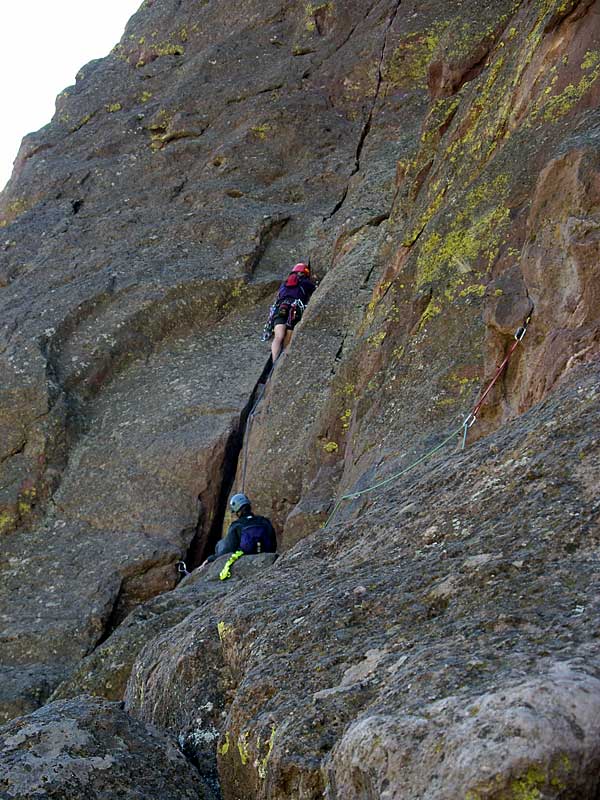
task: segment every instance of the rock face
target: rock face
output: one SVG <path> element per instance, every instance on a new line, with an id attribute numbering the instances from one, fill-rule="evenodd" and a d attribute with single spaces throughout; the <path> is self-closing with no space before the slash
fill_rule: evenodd
<path id="1" fill-rule="evenodd" d="M 186 800 L 208 797 L 199 787 L 196 773 L 168 737 L 131 719 L 116 704 L 83 697 L 76 700 L 53 703 L 26 717 L 17 719 L 0 728 L 0 786 L 2 797 L 23 800 L 60 797 L 66 800 L 81 800 L 120 797 L 126 799 L 159 797 L 168 800 Z"/>
<path id="2" fill-rule="evenodd" d="M 596 799 L 599 754 L 597 720 L 599 667 L 596 632 L 598 520 L 598 399 L 600 335 L 600 0 L 499 0 L 480 9 L 458 0 L 293 3 L 248 0 L 240 10 L 218 0 L 145 0 L 111 55 L 86 66 L 58 100 L 53 122 L 25 139 L 0 206 L 0 721 L 33 711 L 48 700 L 86 692 L 126 702 L 129 713 L 174 732 L 212 794 L 220 778 L 225 798 L 418 797 L 478 800 Z M 230 489 L 244 489 L 276 525 L 282 557 L 272 565 L 241 559 L 229 584 L 216 581 L 216 565 L 177 584 L 177 559 L 198 566 L 222 532 Z M 259 337 L 276 286 L 290 264 L 309 257 L 321 281 L 289 348 L 267 378 L 269 349 Z M 460 446 L 462 422 L 492 379 L 526 319 L 528 328 Z"/>
<path id="3" fill-rule="evenodd" d="M 588 366 L 542 404 L 465 451 L 439 460 L 373 495 L 352 523 L 341 521 L 302 540 L 259 580 L 242 584 L 233 594 L 204 606 L 150 644 L 140 653 L 127 689 L 127 708 L 138 717 L 177 732 L 195 757 L 194 743 L 219 736 L 220 773 L 225 797 L 330 798 L 394 797 L 507 798 L 569 796 L 594 800 L 598 790 L 599 734 L 598 721 L 599 682 L 597 550 L 599 545 L 597 479 L 599 444 L 594 430 L 599 398 L 598 366 Z"/>
<path id="4" fill-rule="evenodd" d="M 264 554 L 247 556 L 235 563 L 228 580 L 222 582 L 218 577 L 228 557 L 224 556 L 207 566 L 199 568 L 181 581 L 177 590 L 159 596 L 137 607 L 103 644 L 96 648 L 54 692 L 51 699 L 61 699 L 85 693 L 100 696 L 110 700 L 119 700 L 123 698 L 132 667 L 139 653 L 146 644 L 163 632 L 167 632 L 190 614 L 214 599 L 223 596 L 234 589 L 240 580 L 255 579 L 258 571 L 269 567 L 276 559 L 276 554 Z"/>

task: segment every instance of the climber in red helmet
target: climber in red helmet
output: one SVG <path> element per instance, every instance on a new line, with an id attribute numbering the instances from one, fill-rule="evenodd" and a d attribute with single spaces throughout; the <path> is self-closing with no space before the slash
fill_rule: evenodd
<path id="1" fill-rule="evenodd" d="M 316 288 L 316 284 L 311 278 L 311 270 L 308 264 L 301 262 L 294 266 L 286 279 L 281 285 L 274 303 L 271 307 L 269 318 L 262 338 L 268 340 L 273 334 L 273 341 L 271 347 L 273 364 L 277 360 L 286 342 L 286 335 L 290 333 L 301 318 L 305 307 Z"/>

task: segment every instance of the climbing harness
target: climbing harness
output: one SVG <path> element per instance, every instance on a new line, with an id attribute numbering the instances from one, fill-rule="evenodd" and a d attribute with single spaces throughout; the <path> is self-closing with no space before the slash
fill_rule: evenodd
<path id="1" fill-rule="evenodd" d="M 222 569 L 219 574 L 219 579 L 223 581 L 231 577 L 231 567 L 238 559 L 244 555 L 243 550 L 238 550 L 231 555 Z"/>
<path id="2" fill-rule="evenodd" d="M 273 322 L 278 308 L 277 301 L 270 306 L 268 319 L 264 326 L 262 335 L 260 339 L 264 342 L 268 341 L 273 335 L 274 331 L 274 326 Z"/>
<path id="3" fill-rule="evenodd" d="M 183 578 L 184 577 L 191 574 L 188 570 L 185 562 L 183 561 L 178 561 L 176 564 L 177 568 L 177 572 L 181 574 Z"/>
<path id="4" fill-rule="evenodd" d="M 292 329 L 298 320 L 300 320 L 305 309 L 305 304 L 301 299 L 296 299 L 290 302 L 284 299 L 275 301 L 271 306 L 269 312 L 269 317 L 264 326 L 261 341 L 268 341 L 273 335 L 275 326 L 274 321 L 280 309 L 287 309 L 287 314 L 286 323 L 287 328 Z"/>
<path id="5" fill-rule="evenodd" d="M 465 448 L 468 431 L 476 422 L 478 413 L 490 392 L 506 368 L 514 352 L 526 334 L 533 312 L 533 308 L 522 325 L 515 333 L 514 340 L 507 354 L 497 370 L 489 384 L 460 426 L 451 432 L 442 442 L 397 473 L 362 490 L 344 495 L 338 500 L 323 527 L 328 527 L 344 501 L 357 499 L 363 495 L 370 493 L 398 479 L 411 471 L 436 453 L 462 432 L 463 436 L 461 450 Z"/>

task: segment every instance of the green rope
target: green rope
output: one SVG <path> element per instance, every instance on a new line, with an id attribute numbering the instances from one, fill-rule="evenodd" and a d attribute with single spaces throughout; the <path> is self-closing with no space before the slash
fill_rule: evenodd
<path id="1" fill-rule="evenodd" d="M 437 446 L 400 471 L 385 479 L 371 486 L 359 491 L 344 495 L 340 498 L 323 527 L 327 528 L 341 506 L 343 501 L 356 499 L 363 495 L 367 494 L 388 484 L 398 479 L 406 474 L 440 450 L 450 441 L 454 438 L 466 427 L 466 423 L 462 422 L 460 427 L 453 431 Z"/>

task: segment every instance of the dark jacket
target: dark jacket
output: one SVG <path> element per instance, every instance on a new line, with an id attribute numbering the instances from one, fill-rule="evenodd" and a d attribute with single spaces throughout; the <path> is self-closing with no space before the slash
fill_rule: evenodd
<path id="1" fill-rule="evenodd" d="M 272 535 L 274 541 L 276 541 L 275 531 L 269 519 L 259 515 L 249 514 L 241 517 L 230 524 L 226 536 L 217 543 L 214 555 L 208 557 L 207 561 L 211 562 L 220 556 L 229 553 L 233 553 L 240 549 L 240 545 L 242 532 L 245 526 L 259 522 L 266 524 Z"/>
<path id="2" fill-rule="evenodd" d="M 296 286 L 286 286 L 287 281 L 282 283 L 279 289 L 276 301 L 278 303 L 284 300 L 300 300 L 306 305 L 316 288 L 316 284 L 311 281 L 308 277 L 301 276 Z"/>

